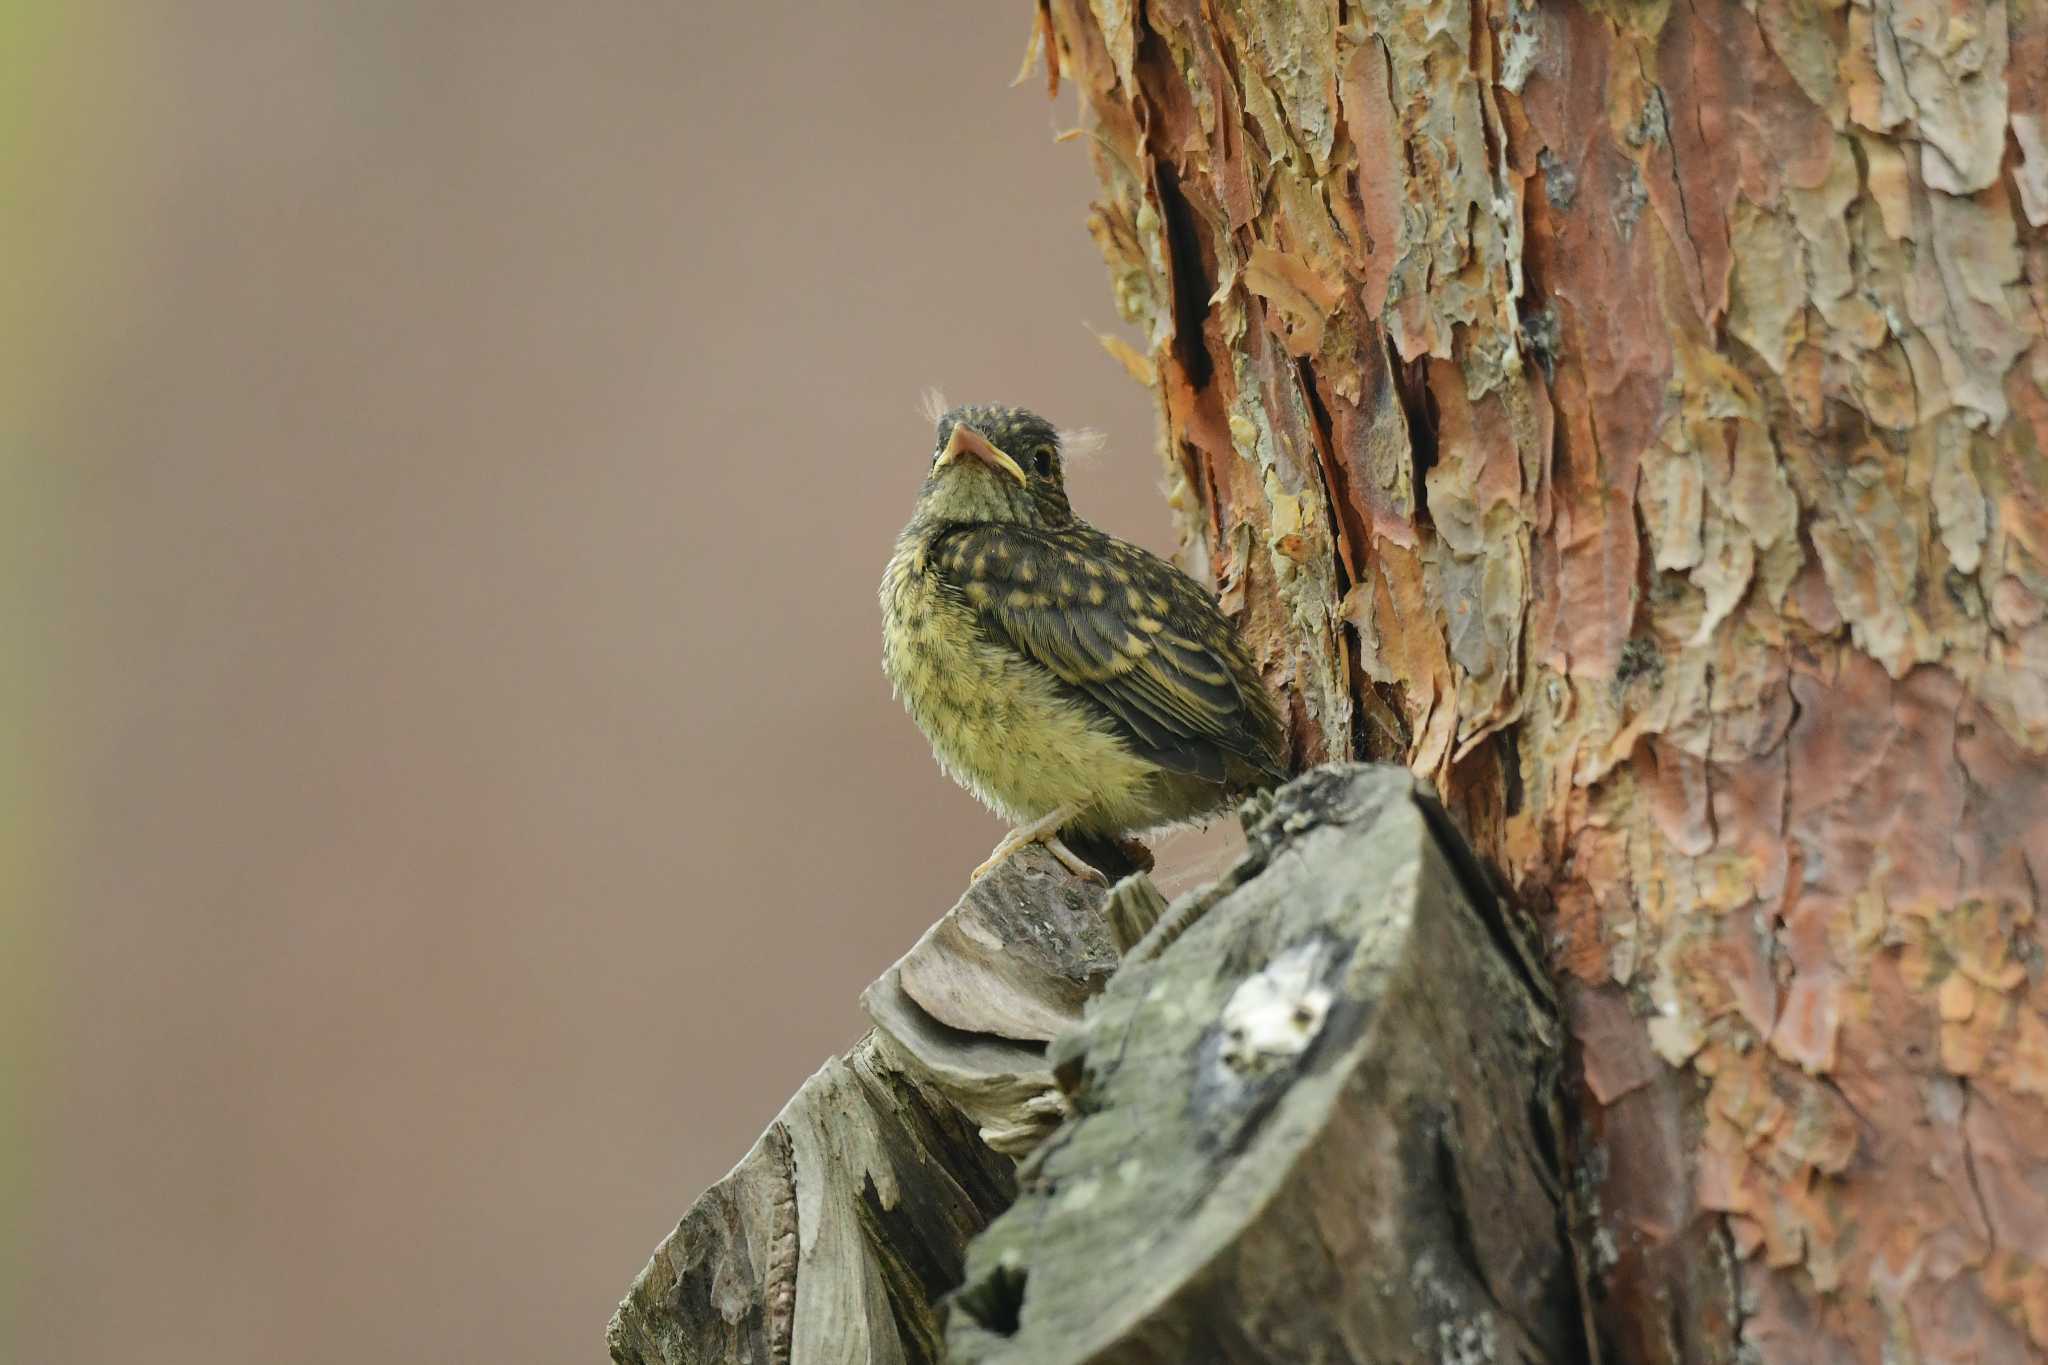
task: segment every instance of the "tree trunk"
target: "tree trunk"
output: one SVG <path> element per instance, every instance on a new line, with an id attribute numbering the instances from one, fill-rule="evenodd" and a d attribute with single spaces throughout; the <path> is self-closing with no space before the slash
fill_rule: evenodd
<path id="1" fill-rule="evenodd" d="M 2041 0 L 1591 4 L 1440 0 L 1049 0 L 1039 8 L 1051 76 L 1077 85 L 1102 191 L 1091 217 L 1122 311 L 1150 343 L 1124 361 L 1160 394 L 1167 473 L 1194 569 L 1211 574 L 1291 707 L 1298 758 L 1388 758 L 1426 777 L 1543 927 L 1572 1037 L 1568 1076 L 1597 1333 L 1608 1361 L 2022 1361 L 2048 1350 L 2048 996 L 2038 910 L 2048 857 L 2048 5 Z"/>

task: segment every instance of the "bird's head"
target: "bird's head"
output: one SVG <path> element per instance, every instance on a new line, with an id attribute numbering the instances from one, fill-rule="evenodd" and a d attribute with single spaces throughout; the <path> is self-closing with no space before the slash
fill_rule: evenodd
<path id="1" fill-rule="evenodd" d="M 1073 516 L 1064 486 L 1061 434 L 1043 418 L 1022 408 L 979 405 L 952 408 L 937 414 L 933 458 L 919 498 L 919 516 L 938 524 L 1010 523 L 1052 528 L 1070 522 Z"/>

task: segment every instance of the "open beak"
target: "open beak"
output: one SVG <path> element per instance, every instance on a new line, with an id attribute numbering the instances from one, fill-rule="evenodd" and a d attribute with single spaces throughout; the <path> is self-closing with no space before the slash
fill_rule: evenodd
<path id="1" fill-rule="evenodd" d="M 977 459 L 989 467 L 1007 474 L 1016 480 L 1020 486 L 1027 484 L 1026 474 L 1013 459 L 964 422 L 956 422 L 947 445 L 936 462 L 935 469 L 945 468 L 964 455 Z"/>

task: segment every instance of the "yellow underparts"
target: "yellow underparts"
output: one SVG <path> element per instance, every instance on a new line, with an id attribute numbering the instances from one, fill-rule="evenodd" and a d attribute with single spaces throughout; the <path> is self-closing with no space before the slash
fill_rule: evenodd
<path id="1" fill-rule="evenodd" d="M 1083 812 L 1065 827 L 1121 834 L 1187 818 L 1185 781 L 1132 752 L 1097 712 L 1065 695 L 1055 677 L 1007 646 L 984 639 L 969 607 L 946 592 L 925 568 L 915 543 L 904 542 L 890 564 L 880 591 L 884 616 L 884 670 L 911 716 L 930 741 L 941 769 L 1003 817 L 1020 826 L 1069 804 Z"/>

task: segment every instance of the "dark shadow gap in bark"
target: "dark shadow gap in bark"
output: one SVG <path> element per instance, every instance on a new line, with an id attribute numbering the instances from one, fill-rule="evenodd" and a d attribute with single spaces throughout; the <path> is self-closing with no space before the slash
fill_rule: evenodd
<path id="1" fill-rule="evenodd" d="M 1362 553 L 1362 546 L 1355 546 L 1353 531 L 1344 516 L 1344 509 L 1352 502 L 1342 465 L 1335 455 L 1332 418 L 1320 392 L 1314 367 L 1308 359 L 1296 359 L 1297 380 L 1312 421 L 1317 442 L 1316 456 L 1325 514 L 1339 550 L 1335 558 L 1336 593 L 1340 601 L 1355 580 L 1354 560 Z"/>
<path id="2" fill-rule="evenodd" d="M 987 1331 L 1006 1337 L 1014 1336 L 1021 1326 L 1021 1309 L 1028 1282 L 1027 1272 L 1019 1267 L 999 1265 L 981 1282 L 963 1288 L 950 1299 L 950 1305 L 970 1318 Z"/>
<path id="3" fill-rule="evenodd" d="M 1437 462 L 1439 421 L 1435 399 L 1428 386 L 1426 360 L 1410 363 L 1402 361 L 1390 338 L 1386 338 L 1387 360 L 1395 396 L 1402 406 L 1407 421 L 1412 458 L 1412 485 L 1418 526 L 1434 527 L 1428 503 L 1426 476 Z"/>
<path id="4" fill-rule="evenodd" d="M 1170 162 L 1155 157 L 1153 164 L 1155 185 L 1166 236 L 1174 318 L 1173 352 L 1191 388 L 1198 391 L 1207 388 L 1213 379 L 1213 361 L 1205 345 L 1204 328 L 1215 286 L 1206 264 L 1197 214 L 1181 190 L 1179 177 Z"/>
<path id="5" fill-rule="evenodd" d="M 1554 992 L 1533 946 L 1510 920 L 1510 901 L 1504 879 L 1473 850 L 1447 809 L 1433 794 L 1420 797 L 1418 802 L 1450 869 L 1504 960 L 1513 965 L 1530 992 L 1538 999 L 1554 1000 Z"/>

